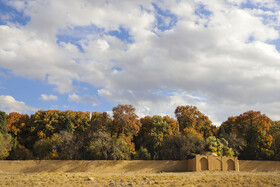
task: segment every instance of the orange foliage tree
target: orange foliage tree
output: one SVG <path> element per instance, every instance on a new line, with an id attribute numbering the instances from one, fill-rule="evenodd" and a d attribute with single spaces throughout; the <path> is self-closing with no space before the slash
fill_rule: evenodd
<path id="1" fill-rule="evenodd" d="M 249 111 L 235 117 L 229 117 L 227 121 L 223 122 L 222 126 L 225 130 L 226 133 L 234 133 L 239 137 L 244 139 L 246 144 L 244 150 L 240 154 L 240 159 L 269 159 L 273 155 L 273 151 L 271 149 L 272 141 L 273 139 L 269 132 L 271 124 L 271 119 L 264 114 L 260 114 L 262 113 L 258 111 Z"/>
<path id="2" fill-rule="evenodd" d="M 193 131 L 189 129 L 193 129 L 199 133 L 205 138 L 209 137 L 209 136 L 213 135 L 212 129 L 213 131 L 214 129 L 212 123 L 207 116 L 206 116 L 197 109 L 197 108 L 198 107 L 186 105 L 188 106 L 178 106 L 175 111 L 175 115 L 179 124 L 180 132 L 184 132 Z"/>
<path id="3" fill-rule="evenodd" d="M 124 134 L 126 136 L 131 137 L 139 132 L 141 125 L 140 121 L 139 121 L 138 117 L 135 113 L 135 108 L 131 105 L 119 105 L 113 108 L 113 130 L 117 135 L 118 137 L 120 134 Z"/>
<path id="4" fill-rule="evenodd" d="M 16 134 L 23 132 L 25 128 L 29 121 L 29 116 L 26 114 L 22 114 L 15 112 L 11 112 L 7 117 L 7 126 L 8 132 L 12 134 L 14 137 L 18 135 Z"/>

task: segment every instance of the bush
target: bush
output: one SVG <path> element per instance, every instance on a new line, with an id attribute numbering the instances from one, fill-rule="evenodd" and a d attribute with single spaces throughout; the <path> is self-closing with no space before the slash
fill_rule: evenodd
<path id="1" fill-rule="evenodd" d="M 72 133 L 67 131 L 60 131 L 60 133 L 56 136 L 58 137 L 52 137 L 53 141 L 53 149 L 57 151 L 58 157 L 58 159 L 65 160 L 71 160 L 77 158 L 78 158 L 79 154 L 78 153 L 80 148 Z"/>
<path id="2" fill-rule="evenodd" d="M 87 147 L 88 159 L 99 160 L 108 160 L 110 157 L 110 150 L 112 146 L 112 140 L 111 136 L 107 133 L 103 132 L 98 132 L 100 133 L 95 133 L 92 135 L 92 139 Z"/>
<path id="3" fill-rule="evenodd" d="M 4 135 L 6 135 L 8 133 L 7 128 L 7 124 L 6 113 L 2 111 L 0 111 L 0 133 Z"/>
<path id="4" fill-rule="evenodd" d="M 15 159 L 20 160 L 30 160 L 34 159 L 34 157 L 31 151 L 26 148 L 22 145 L 18 144 L 16 149 L 15 152 Z"/>
<path id="5" fill-rule="evenodd" d="M 140 147 L 140 149 L 136 152 L 135 159 L 138 160 L 149 160 L 151 159 L 151 155 L 148 150 L 147 148 Z"/>
<path id="6" fill-rule="evenodd" d="M 179 135 L 175 136 L 172 136 L 165 140 L 162 147 L 162 158 L 166 160 L 185 160 L 191 158 L 192 158 L 197 154 L 204 150 L 204 146 L 205 144 L 203 140 L 199 137 L 191 135 Z"/>
<path id="7" fill-rule="evenodd" d="M 35 156 L 39 159 L 52 159 L 52 155 L 51 157 L 53 150 L 53 142 L 51 138 L 45 138 L 47 139 L 43 139 L 36 142 L 34 146 L 34 150 Z"/>
<path id="8" fill-rule="evenodd" d="M 219 139 L 213 136 L 209 136 L 206 140 L 206 148 L 204 148 L 208 151 L 214 152 L 219 156 L 234 156 L 234 153 L 232 149 L 228 147 L 228 141 L 223 138 Z"/>
<path id="9" fill-rule="evenodd" d="M 224 134 L 220 135 L 220 139 L 223 138 L 228 141 L 228 147 L 232 148 L 232 149 L 236 156 L 238 156 L 242 153 L 246 146 L 246 142 L 244 138 L 236 136 L 238 135 L 234 133 L 229 133 L 231 134 Z"/>
<path id="10" fill-rule="evenodd" d="M 6 159 L 9 155 L 13 145 L 12 140 L 12 138 L 10 134 L 2 135 L 4 134 L 0 133 L 0 160 Z"/>

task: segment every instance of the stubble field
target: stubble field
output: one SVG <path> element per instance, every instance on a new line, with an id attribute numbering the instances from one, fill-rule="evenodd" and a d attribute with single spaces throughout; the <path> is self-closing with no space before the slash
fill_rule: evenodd
<path id="1" fill-rule="evenodd" d="M 163 186 L 215 186 L 219 187 L 230 186 L 280 186 L 280 162 L 274 161 L 239 161 L 240 168 L 240 172 L 219 172 L 217 171 L 213 172 L 209 171 L 199 172 L 186 172 L 186 161 L 124 161 L 77 161 L 43 160 L 41 161 L 33 160 L 27 161 L 0 161 L 0 186 L 76 186 Z"/>
<path id="2" fill-rule="evenodd" d="M 76 173 L 54 172 L 26 173 L 8 173 L 0 172 L 0 186 L 152 186 L 218 186 L 280 186 L 280 172 L 173 172 L 151 173 L 134 173 L 130 172 L 122 173 L 96 173 L 82 172 Z"/>

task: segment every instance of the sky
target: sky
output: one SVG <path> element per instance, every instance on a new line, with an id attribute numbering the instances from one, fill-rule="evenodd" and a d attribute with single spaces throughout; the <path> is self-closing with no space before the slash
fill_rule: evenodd
<path id="1" fill-rule="evenodd" d="M 7 112 L 17 112 L 31 114 L 41 109 L 46 110 L 53 109 L 97 112 L 110 111 L 119 104 L 130 104 L 134 106 L 139 117 L 150 115 L 168 115 L 172 117 L 177 106 L 188 105 L 197 106 L 200 111 L 209 117 L 213 124 L 219 125 L 230 116 L 237 116 L 249 110 L 261 111 L 273 120 L 280 120 L 280 0 L 147 0 L 136 1 L 126 0 L 119 1 L 109 0 L 0 0 L 0 110 Z"/>

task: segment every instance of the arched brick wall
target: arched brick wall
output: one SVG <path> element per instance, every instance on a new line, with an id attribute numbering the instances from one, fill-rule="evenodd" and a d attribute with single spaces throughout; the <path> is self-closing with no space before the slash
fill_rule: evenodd
<path id="1" fill-rule="evenodd" d="M 230 160 L 227 160 L 226 165 L 227 171 L 234 171 L 235 169 L 235 163 L 232 159 L 228 159 Z"/>
<path id="2" fill-rule="evenodd" d="M 204 158 L 201 158 L 200 161 L 200 170 L 204 171 L 202 170 L 208 170 L 209 166 L 208 168 L 208 159 Z"/>
<path id="3" fill-rule="evenodd" d="M 206 171 L 204 170 L 211 171 L 239 171 L 239 162 L 237 158 L 237 157 L 216 156 L 202 155 L 196 155 L 196 157 L 187 161 L 188 165 L 188 171 Z"/>

